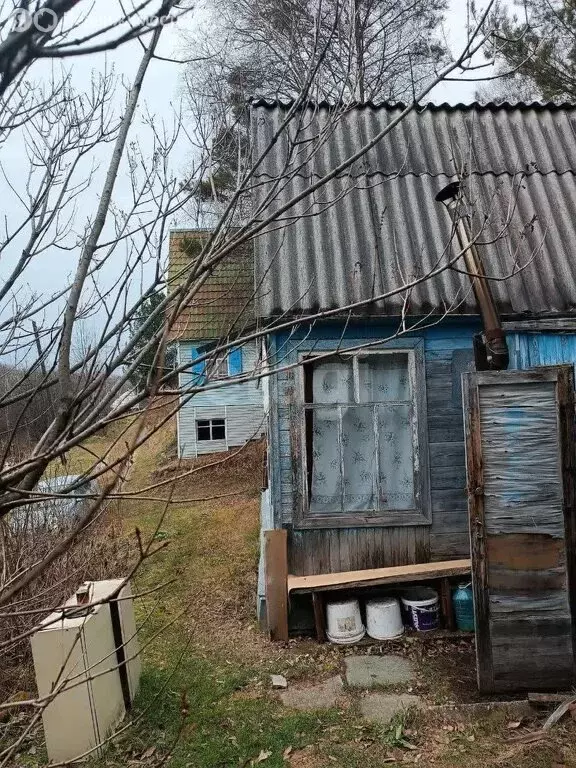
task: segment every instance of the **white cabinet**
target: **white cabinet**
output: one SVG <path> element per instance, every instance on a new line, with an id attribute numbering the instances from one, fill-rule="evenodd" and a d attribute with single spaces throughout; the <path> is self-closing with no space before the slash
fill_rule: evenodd
<path id="1" fill-rule="evenodd" d="M 89 602 L 108 601 L 87 610 L 77 604 L 76 596 L 67 601 L 64 611 L 55 612 L 45 619 L 40 630 L 34 634 L 31 641 L 39 698 L 55 695 L 43 712 L 43 722 L 49 761 L 56 762 L 74 759 L 92 750 L 104 741 L 124 715 L 137 691 L 140 672 L 140 659 L 130 586 L 126 585 L 119 591 L 123 580 L 90 582 Z"/>

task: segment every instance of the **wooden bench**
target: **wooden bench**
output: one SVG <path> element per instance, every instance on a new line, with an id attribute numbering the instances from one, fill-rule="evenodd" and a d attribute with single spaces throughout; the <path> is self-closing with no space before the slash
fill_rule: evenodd
<path id="1" fill-rule="evenodd" d="M 327 592 L 341 590 L 435 580 L 440 581 L 440 597 L 442 612 L 448 629 L 453 630 L 455 626 L 449 577 L 469 575 L 471 571 L 471 561 L 468 559 L 401 566 L 386 567 L 377 569 L 354 571 L 301 577 L 289 575 L 287 581 L 288 595 L 310 593 L 312 597 L 317 638 L 320 643 L 326 640 L 324 598 Z"/>
<path id="2" fill-rule="evenodd" d="M 454 621 L 449 578 L 469 575 L 471 571 L 471 560 L 467 559 L 387 567 L 374 569 L 305 576 L 289 575 L 287 569 L 286 531 L 265 531 L 266 598 L 268 629 L 272 640 L 288 641 L 288 607 L 290 594 L 312 594 L 316 633 L 319 643 L 326 640 L 324 603 L 326 594 L 332 591 L 438 580 L 440 584 L 440 595 L 442 611 L 448 629 L 454 629 Z"/>

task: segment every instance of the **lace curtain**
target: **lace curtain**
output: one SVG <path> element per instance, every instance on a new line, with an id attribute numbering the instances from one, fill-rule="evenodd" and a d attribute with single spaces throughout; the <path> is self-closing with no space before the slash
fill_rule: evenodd
<path id="1" fill-rule="evenodd" d="M 312 477 L 310 511 L 320 513 L 376 511 L 412 509 L 415 505 L 414 489 L 413 418 L 407 354 L 373 355 L 358 361 L 356 376 L 351 358 L 319 364 L 313 369 Z"/>

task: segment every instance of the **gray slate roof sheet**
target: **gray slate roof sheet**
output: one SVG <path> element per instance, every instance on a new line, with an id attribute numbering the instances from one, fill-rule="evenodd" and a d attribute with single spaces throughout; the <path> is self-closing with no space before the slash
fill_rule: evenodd
<path id="1" fill-rule="evenodd" d="M 260 286 L 257 313 L 262 316 L 344 307 L 359 301 L 358 314 L 396 314 L 406 308 L 412 315 L 448 309 L 455 313 L 476 314 L 476 306 L 467 276 L 444 266 L 457 251 L 450 244 L 450 220 L 444 207 L 434 200 L 435 194 L 458 174 L 464 173 L 468 212 L 488 274 L 497 279 L 491 284 L 502 313 L 536 315 L 576 313 L 576 260 L 573 256 L 576 238 L 576 106 L 542 104 L 516 105 L 427 106 L 411 113 L 354 166 L 286 212 L 256 243 L 256 284 Z M 290 128 L 299 145 L 288 161 L 288 174 L 267 210 L 286 203 L 368 141 L 402 111 L 399 105 L 361 105 L 341 113 L 335 123 L 326 104 L 303 110 Z M 286 114 L 286 105 L 257 102 L 252 108 L 255 154 L 261 153 Z M 289 145 L 284 135 L 259 167 L 256 203 L 262 201 L 287 161 Z M 370 305 L 371 298 L 398 290 L 406 281 L 429 274 L 431 270 L 440 272 L 411 290 Z"/>

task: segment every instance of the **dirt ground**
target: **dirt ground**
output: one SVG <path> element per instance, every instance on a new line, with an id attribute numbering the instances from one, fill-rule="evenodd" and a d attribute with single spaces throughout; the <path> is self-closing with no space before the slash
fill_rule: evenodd
<path id="1" fill-rule="evenodd" d="M 122 502 L 117 514 L 127 540 L 134 541 L 136 526 L 144 537 L 153 535 L 161 551 L 145 565 L 135 580 L 138 618 L 141 624 L 144 667 L 141 690 L 133 716 L 134 724 L 93 764 L 108 768 L 135 765 L 181 768 L 221 768 L 262 765 L 266 768 L 325 768 L 330 765 L 345 768 L 414 764 L 456 768 L 460 766 L 525 766 L 529 768 L 576 768 L 576 723 L 569 714 L 546 734 L 540 733 L 547 711 L 516 719 L 505 710 L 479 711 L 467 705 L 480 700 L 476 689 L 473 639 L 405 636 L 394 642 L 348 648 L 317 644 L 313 638 L 295 638 L 285 645 L 271 643 L 256 624 L 255 602 L 259 543 L 259 511 L 264 445 L 252 443 L 239 452 L 182 462 L 175 459 L 175 425 L 171 421 L 138 450 L 130 475 L 129 489 L 136 492 L 160 482 L 162 486 Z M 313 684 L 343 672 L 346 654 L 395 653 L 409 658 L 417 668 L 416 678 L 409 684 L 392 690 L 421 696 L 424 708 L 404 712 L 390 725 L 382 727 L 363 720 L 358 707 L 362 691 L 344 690 L 343 698 L 331 709 L 303 712 L 283 706 L 270 683 L 270 674 L 285 675 L 289 687 Z M 18 765 L 42 765 L 40 749 L 33 758 L 27 750 Z"/>
<path id="2" fill-rule="evenodd" d="M 142 455 L 134 469 L 133 484 L 151 475 L 166 479 L 187 469 L 204 468 L 178 483 L 177 498 L 209 498 L 196 504 L 174 505 L 166 521 L 166 534 L 174 538 L 164 557 L 154 568 L 179 576 L 178 605 L 186 604 L 180 624 L 195 653 L 212 664 L 238 665 L 250 671 L 245 683 L 233 695 L 238 700 L 275 701 L 276 694 L 270 690 L 269 674 L 285 674 L 289 685 L 311 684 L 343 671 L 344 657 L 351 653 L 396 653 L 410 658 L 417 666 L 417 678 L 409 687 L 431 708 L 400 720 L 401 737 L 396 738 L 396 731 L 379 732 L 358 719 L 354 693 L 350 695 L 348 704 L 324 733 L 299 750 L 293 747 L 280 763 L 301 766 L 409 763 L 449 765 L 477 765 L 576 766 L 576 750 L 572 749 L 576 726 L 568 716 L 542 740 L 530 741 L 547 713 L 534 712 L 534 718 L 510 719 L 506 711 L 479 712 L 464 705 L 482 700 L 477 691 L 473 638 L 438 639 L 407 636 L 391 643 L 346 648 L 317 644 L 313 638 L 293 638 L 286 646 L 270 643 L 256 625 L 255 616 L 260 491 L 263 460 L 263 445 L 252 444 L 224 461 L 220 455 L 178 465 L 173 454 L 174 446 L 169 427 L 166 434 L 156 437 L 163 450 L 146 449 L 146 454 L 161 457 L 153 469 Z M 453 705 L 453 711 L 433 709 L 439 705 Z M 261 761 L 266 765 L 273 765 L 274 754 Z M 142 507 L 133 513 L 142 523 Z M 265 736 L 261 742 L 264 755 L 267 751 Z M 403 740 L 411 746 L 395 743 Z"/>

